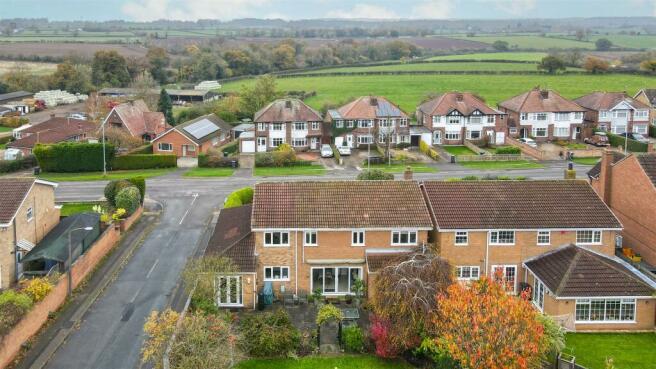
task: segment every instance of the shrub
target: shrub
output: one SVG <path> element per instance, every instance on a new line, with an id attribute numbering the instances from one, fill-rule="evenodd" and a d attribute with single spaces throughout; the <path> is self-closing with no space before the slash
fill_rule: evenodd
<path id="1" fill-rule="evenodd" d="M 383 358 L 394 358 L 399 354 L 398 349 L 391 343 L 390 335 L 389 322 L 376 316 L 372 316 L 370 328 L 371 338 L 374 343 L 376 355 Z"/>
<path id="2" fill-rule="evenodd" d="M 364 335 L 361 329 L 357 325 L 353 325 L 342 329 L 342 342 L 346 351 L 356 353 L 363 353 L 365 346 L 364 339 Z"/>
<path id="3" fill-rule="evenodd" d="M 99 171 L 103 171 L 103 145 L 100 143 L 86 143 L 64 142 L 59 144 L 45 145 L 37 144 L 33 151 L 39 165 L 44 171 L 51 172 L 78 172 Z M 110 144 L 106 144 L 106 159 L 107 163 L 111 163 L 114 156 L 114 146 Z"/>
<path id="4" fill-rule="evenodd" d="M 339 322 L 344 319 L 343 313 L 340 309 L 335 306 L 331 304 L 326 304 L 321 307 L 317 313 L 316 324 L 320 326 L 325 323 L 332 320 Z"/>
<path id="5" fill-rule="evenodd" d="M 10 128 L 17 128 L 25 124 L 29 124 L 29 120 L 30 119 L 22 117 L 15 116 L 11 117 L 4 117 L 0 118 L 0 126 L 2 126 Z"/>
<path id="6" fill-rule="evenodd" d="M 297 159 L 294 149 L 289 144 L 282 144 L 274 152 L 260 153 L 255 154 L 255 167 L 278 167 L 299 166 L 312 165 L 310 161 L 301 160 Z"/>
<path id="7" fill-rule="evenodd" d="M 140 203 L 143 204 L 145 198 L 146 186 L 145 178 L 140 176 L 138 177 L 134 177 L 127 180 L 130 183 L 135 186 L 139 190 L 140 194 Z"/>
<path id="8" fill-rule="evenodd" d="M 148 154 L 153 154 L 153 147 L 151 143 L 144 145 L 136 148 L 128 152 L 129 155 Z"/>
<path id="9" fill-rule="evenodd" d="M 224 208 L 231 208 L 238 207 L 243 205 L 252 203 L 254 191 L 251 187 L 246 187 L 235 191 L 228 196 L 224 204 Z"/>
<path id="10" fill-rule="evenodd" d="M 116 221 L 123 219 L 126 215 L 127 213 L 125 209 L 123 208 L 119 208 L 112 214 L 112 218 L 115 222 Z"/>
<path id="11" fill-rule="evenodd" d="M 30 297 L 33 302 L 38 302 L 44 299 L 52 289 L 54 287 L 52 283 L 45 278 L 32 278 L 34 279 L 25 280 L 21 281 L 21 286 L 22 292 Z"/>
<path id="12" fill-rule="evenodd" d="M 390 173 L 387 173 L 381 170 L 377 169 L 374 169 L 370 170 L 365 170 L 358 174 L 357 179 L 358 180 L 392 180 L 394 179 L 394 175 Z"/>
<path id="13" fill-rule="evenodd" d="M 28 295 L 17 292 L 13 290 L 8 290 L 0 294 L 0 337 L 6 335 L 11 329 L 24 315 L 32 306 L 32 301 Z"/>
<path id="14" fill-rule="evenodd" d="M 215 315 L 219 313 L 219 309 L 216 304 L 215 301 L 207 297 L 194 295 L 191 300 L 191 306 L 193 310 L 201 312 L 205 314 L 213 314 Z"/>
<path id="15" fill-rule="evenodd" d="M 300 356 L 305 356 L 313 354 L 317 352 L 318 344 L 318 338 L 316 330 L 312 329 L 313 330 L 306 330 L 301 333 L 299 346 L 296 353 Z"/>
<path id="16" fill-rule="evenodd" d="M 240 326 L 242 337 L 240 345 L 245 352 L 252 356 L 261 357 L 287 356 L 292 353 L 295 353 L 300 343 L 300 333 L 291 323 L 288 313 L 282 309 L 272 312 L 261 313 L 248 315 L 242 319 Z"/>
<path id="17" fill-rule="evenodd" d="M 114 208 L 116 205 L 115 199 L 118 192 L 125 188 L 132 186 L 132 184 L 126 180 L 113 180 L 108 183 L 105 187 L 104 191 L 104 195 L 108 202 Z"/>
<path id="18" fill-rule="evenodd" d="M 0 173 L 8 173 L 17 171 L 33 167 L 35 164 L 35 156 L 30 155 L 21 159 L 13 160 L 0 160 Z"/>
<path id="19" fill-rule="evenodd" d="M 499 147 L 495 149 L 495 153 L 498 154 L 521 154 L 521 150 L 519 147 L 513 146 L 505 146 L 503 147 Z"/>
<path id="20" fill-rule="evenodd" d="M 198 159 L 198 166 L 202 168 L 211 168 L 228 167 L 232 167 L 232 161 L 236 160 L 233 158 L 227 158 L 216 155 L 199 154 Z"/>
<path id="21" fill-rule="evenodd" d="M 438 161 L 440 157 L 437 151 L 436 151 L 425 142 L 425 141 L 421 140 L 420 142 L 419 149 L 420 151 L 434 160 Z"/>
<path id="22" fill-rule="evenodd" d="M 119 191 L 115 198 L 116 207 L 124 209 L 127 213 L 128 216 L 134 213 L 140 205 L 141 196 L 138 188 L 134 186 L 130 186 Z"/>
<path id="23" fill-rule="evenodd" d="M 627 147 L 629 151 L 634 152 L 647 152 L 648 146 L 646 143 L 644 143 L 630 139 L 628 139 Z M 610 145 L 614 147 L 618 147 L 619 146 L 623 148 L 625 145 L 625 138 L 621 136 L 609 133 L 607 133 L 609 140 Z"/>
<path id="24" fill-rule="evenodd" d="M 26 310 L 30 309 L 33 303 L 32 299 L 27 295 L 10 289 L 0 293 L 0 310 L 6 304 L 11 303 L 15 304 Z"/>
<path id="25" fill-rule="evenodd" d="M 138 154 L 134 155 L 117 156 L 111 163 L 112 170 L 124 170 L 147 169 L 170 168 L 177 167 L 177 159 L 176 155 L 159 155 Z"/>

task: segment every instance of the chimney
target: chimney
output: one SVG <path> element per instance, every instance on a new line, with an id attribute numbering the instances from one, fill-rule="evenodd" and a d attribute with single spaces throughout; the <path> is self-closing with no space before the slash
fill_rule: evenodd
<path id="1" fill-rule="evenodd" d="M 606 204 L 610 205 L 611 194 L 612 174 L 612 169 L 613 155 L 612 151 L 608 150 L 604 150 L 602 157 L 599 178 L 599 195 Z"/>
<path id="2" fill-rule="evenodd" d="M 285 106 L 287 109 L 291 109 L 292 107 L 292 102 L 290 100 L 286 100 L 285 102 Z"/>
<path id="3" fill-rule="evenodd" d="M 370 104 L 373 106 L 377 106 L 378 104 L 377 98 L 372 96 L 371 98 L 370 96 Z"/>
<path id="4" fill-rule="evenodd" d="M 459 93 L 457 94 L 456 95 L 456 100 L 459 102 L 463 101 L 463 94 Z"/>
<path id="5" fill-rule="evenodd" d="M 413 172 L 410 166 L 407 166 L 403 174 L 404 181 L 405 180 L 412 180 L 413 178 Z"/>
<path id="6" fill-rule="evenodd" d="M 547 90 L 541 90 L 540 92 L 541 96 L 543 99 L 547 99 L 549 96 L 549 91 Z"/>

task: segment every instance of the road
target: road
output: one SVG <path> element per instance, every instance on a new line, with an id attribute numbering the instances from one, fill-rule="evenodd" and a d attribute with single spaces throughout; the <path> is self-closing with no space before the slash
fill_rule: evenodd
<path id="1" fill-rule="evenodd" d="M 80 326 L 56 352 L 45 367 L 51 369 L 85 368 L 104 369 L 125 369 L 138 367 L 140 362 L 140 351 L 144 337 L 142 329 L 145 320 L 151 310 L 161 310 L 167 307 L 178 282 L 182 268 L 204 238 L 211 217 L 220 207 L 226 195 L 236 189 L 253 184 L 257 181 L 273 180 L 281 181 L 353 179 L 358 173 L 352 170 L 335 170 L 323 177 L 252 178 L 244 171 L 238 171 L 234 177 L 207 179 L 192 179 L 182 177 L 179 172 L 147 180 L 147 197 L 161 203 L 164 209 L 159 222 L 116 279 L 86 314 Z M 557 179 L 563 177 L 564 162 L 554 162 L 540 169 L 505 171 L 471 171 L 455 165 L 441 164 L 437 173 L 417 173 L 414 177 L 419 180 L 440 179 L 470 175 L 497 175 L 524 176 L 534 179 Z M 63 182 L 56 190 L 57 201 L 94 200 L 102 198 L 104 182 Z M 578 177 L 583 177 L 588 167 L 580 167 Z"/>

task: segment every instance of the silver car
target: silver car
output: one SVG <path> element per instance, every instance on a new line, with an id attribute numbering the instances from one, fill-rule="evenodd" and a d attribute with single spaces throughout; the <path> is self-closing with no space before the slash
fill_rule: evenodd
<path id="1" fill-rule="evenodd" d="M 351 155 L 351 151 L 350 147 L 346 146 L 338 146 L 338 148 L 337 149 L 341 156 L 349 156 Z"/>
<path id="2" fill-rule="evenodd" d="M 333 151 L 330 145 L 326 144 L 324 144 L 321 146 L 320 153 L 321 157 L 326 158 L 334 157 L 333 156 Z"/>

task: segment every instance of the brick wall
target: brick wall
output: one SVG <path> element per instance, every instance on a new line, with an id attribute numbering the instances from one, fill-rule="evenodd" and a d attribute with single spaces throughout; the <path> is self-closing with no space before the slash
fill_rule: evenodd
<path id="1" fill-rule="evenodd" d="M 178 157 L 183 157 L 183 150 L 182 146 L 185 145 L 196 147 L 194 152 L 187 150 L 186 155 L 188 157 L 197 157 L 199 147 L 195 146 L 194 143 L 185 136 L 175 130 L 171 130 L 167 134 L 162 136 L 153 143 L 153 154 L 174 154 Z M 159 143 L 168 143 L 172 145 L 172 151 L 161 151 L 159 148 Z"/>

